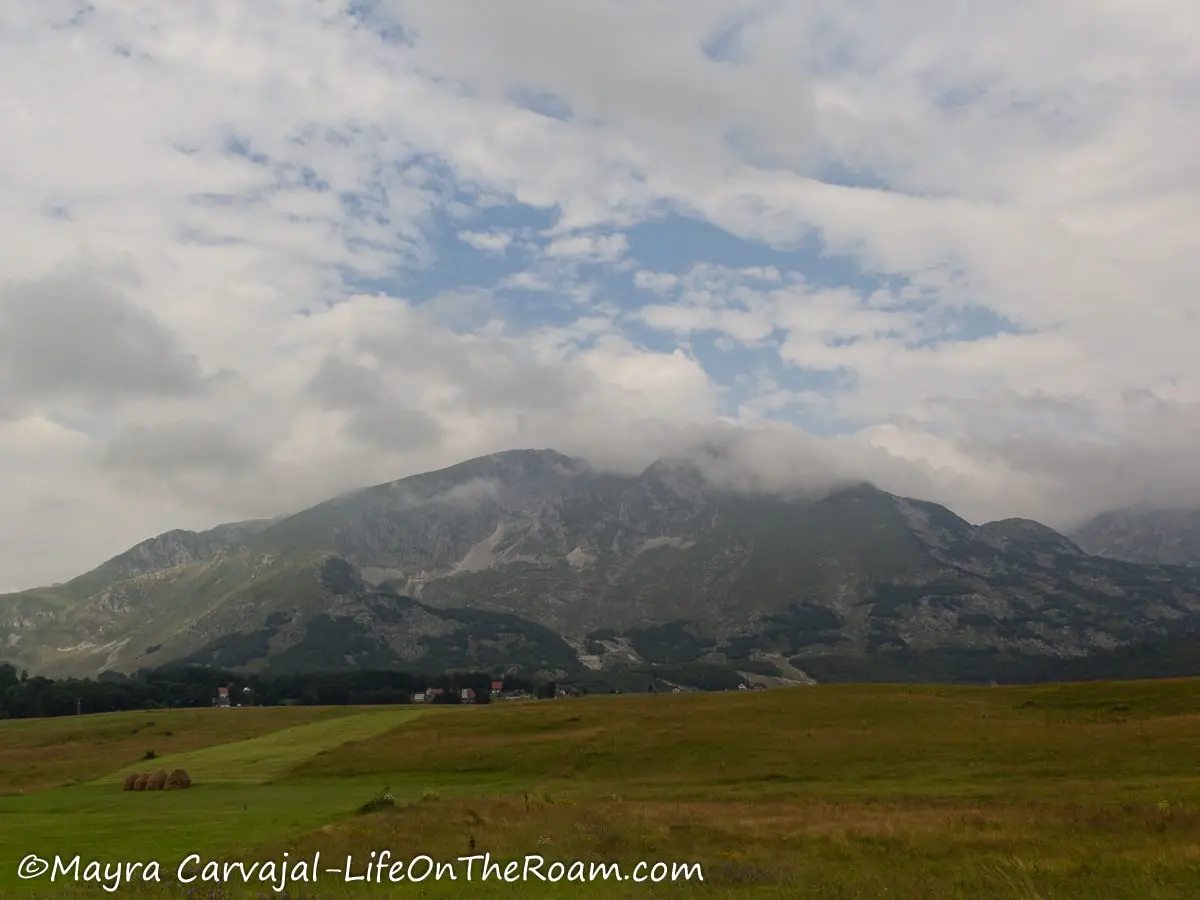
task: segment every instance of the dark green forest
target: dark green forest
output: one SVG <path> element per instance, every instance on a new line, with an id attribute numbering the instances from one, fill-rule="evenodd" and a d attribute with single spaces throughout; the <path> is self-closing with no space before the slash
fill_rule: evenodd
<path id="1" fill-rule="evenodd" d="M 142 709 L 211 707 L 220 687 L 228 687 L 232 703 L 258 706 L 297 705 L 370 705 L 411 703 L 415 693 L 441 688 L 444 692 L 431 702 L 462 703 L 468 688 L 475 690 L 475 703 L 490 703 L 492 680 L 503 680 L 504 691 L 553 697 L 557 689 L 553 682 L 539 682 L 518 676 L 495 679 L 488 673 L 453 673 L 433 677 L 383 670 L 359 670 L 257 677 L 208 667 L 192 666 L 159 669 L 126 676 L 106 672 L 97 679 L 51 679 L 22 672 L 10 664 L 0 663 L 0 718 L 36 718 Z"/>
<path id="2" fill-rule="evenodd" d="M 468 689 L 474 690 L 476 703 L 490 703 L 492 681 L 503 681 L 503 691 L 542 697 L 555 697 L 560 688 L 571 694 L 670 691 L 676 686 L 703 691 L 732 690 L 747 679 L 743 672 L 767 677 L 780 674 L 774 664 L 743 658 L 717 664 L 673 662 L 573 673 L 554 681 L 526 673 L 498 676 L 484 672 L 454 671 L 433 675 L 378 668 L 300 672 L 286 671 L 252 675 L 206 665 L 182 664 L 128 674 L 104 673 L 95 679 L 53 679 L 26 673 L 7 663 L 0 663 L 0 718 L 34 718 L 127 710 L 212 706 L 219 687 L 228 687 L 233 702 L 252 706 L 409 704 L 417 693 L 443 689 L 433 703 L 462 703 Z M 1200 675 L 1200 634 L 1187 633 L 1154 641 L 1139 642 L 1074 658 L 1006 654 L 990 650 L 882 651 L 863 657 L 826 654 L 794 657 L 790 662 L 822 683 L 906 683 L 1009 684 L 1186 677 Z M 648 630 L 639 636 L 651 645 L 670 629 Z"/>

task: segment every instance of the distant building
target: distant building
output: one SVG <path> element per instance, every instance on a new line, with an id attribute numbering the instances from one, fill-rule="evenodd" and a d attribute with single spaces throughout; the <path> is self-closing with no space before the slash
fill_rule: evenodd
<path id="1" fill-rule="evenodd" d="M 464 693 L 463 696 L 466 702 L 471 703 L 475 701 L 476 694 L 474 688 L 467 688 Z"/>
<path id="2" fill-rule="evenodd" d="M 491 692 L 493 696 L 497 696 L 503 692 L 503 681 L 491 681 Z"/>
<path id="3" fill-rule="evenodd" d="M 426 695 L 424 691 L 420 692 L 413 693 L 413 702 L 417 703 L 421 703 L 425 702 Z"/>
<path id="4" fill-rule="evenodd" d="M 230 704 L 229 689 L 226 685 L 222 687 L 218 687 L 218 692 L 215 700 L 214 705 L 221 708 L 229 708 Z"/>

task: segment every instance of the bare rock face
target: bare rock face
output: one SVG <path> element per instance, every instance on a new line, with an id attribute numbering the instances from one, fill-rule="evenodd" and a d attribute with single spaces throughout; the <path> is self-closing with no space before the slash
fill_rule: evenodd
<path id="1" fill-rule="evenodd" d="M 1072 532 L 1073 539 L 1089 553 L 1111 559 L 1143 564 L 1173 565 L 1200 568 L 1200 509 L 1126 509 L 1103 513 L 1087 521 Z"/>

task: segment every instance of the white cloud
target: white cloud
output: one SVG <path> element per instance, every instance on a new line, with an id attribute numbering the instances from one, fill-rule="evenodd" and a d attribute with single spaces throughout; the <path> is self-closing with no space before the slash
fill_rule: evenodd
<path id="1" fill-rule="evenodd" d="M 670 273 L 661 273 L 644 270 L 639 270 L 635 273 L 634 280 L 636 287 L 659 293 L 667 293 L 678 284 L 678 278 Z"/>
<path id="2" fill-rule="evenodd" d="M 798 409 L 863 429 L 828 443 L 772 425 L 740 459 L 765 473 L 780 458 L 828 458 L 980 516 L 1020 513 L 1053 520 L 1140 498 L 1200 501 L 1189 455 L 1200 394 L 1199 254 L 1200 23 L 1191 0 L 1120 4 L 1066 0 L 966 5 L 948 0 L 789 4 L 755 0 L 488 4 L 382 0 L 379 16 L 396 15 L 408 41 L 390 40 L 339 4 L 58 3 L 9 4 L 0 14 L 0 83 L 20 86 L 0 99 L 0 487 L 13 524 L 0 537 L 0 583 L 24 585 L 66 577 L 156 530 L 281 511 L 365 481 L 382 480 L 506 446 L 544 444 L 630 466 L 716 428 L 734 384 L 751 394 L 733 418 L 742 427 Z M 806 251 L 775 265 L 719 266 L 686 238 L 656 237 L 679 265 L 646 264 L 631 229 L 671 212 L 694 216 L 779 251 Z M 410 287 L 455 238 L 507 266 L 521 249 L 533 262 L 483 285 L 472 271 L 437 272 L 435 297 L 422 305 Z M 704 368 L 687 343 L 699 331 L 757 357 L 753 373 Z M 551 226 L 519 228 L 488 216 L 517 202 L 539 209 Z M 518 95 L 553 97 L 557 118 L 513 105 Z M 993 335 L 969 318 L 984 309 L 1019 332 Z M 836 389 L 805 384 L 797 372 L 842 372 Z M 736 21 L 720 61 L 702 50 Z M 521 307 L 497 302 L 504 289 L 538 293 Z"/>
<path id="3" fill-rule="evenodd" d="M 508 248 L 512 241 L 511 235 L 503 232 L 482 232 L 460 231 L 457 238 L 481 251 L 496 253 L 502 253 Z"/>
<path id="4" fill-rule="evenodd" d="M 548 258 L 578 261 L 613 263 L 620 259 L 628 249 L 628 241 L 626 235 L 618 233 L 607 235 L 592 235 L 584 234 L 560 238 L 549 243 L 543 250 Z"/>

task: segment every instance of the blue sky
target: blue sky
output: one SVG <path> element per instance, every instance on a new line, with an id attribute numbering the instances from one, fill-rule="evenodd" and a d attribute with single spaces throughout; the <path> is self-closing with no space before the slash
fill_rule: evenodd
<path id="1" fill-rule="evenodd" d="M 442 214 L 426 229 L 432 244 L 432 259 L 426 267 L 401 269 L 392 277 L 363 279 L 348 276 L 347 291 L 385 292 L 420 305 L 447 293 L 480 290 L 489 292 L 512 333 L 548 325 L 566 326 L 592 309 L 603 307 L 622 322 L 622 333 L 640 346 L 655 352 L 669 352 L 679 346 L 679 337 L 640 323 L 630 316 L 655 299 L 654 294 L 634 282 L 638 270 L 685 276 L 696 263 L 738 269 L 765 267 L 800 273 L 813 284 L 834 287 L 852 285 L 867 295 L 887 280 L 869 276 L 851 260 L 824 255 L 814 239 L 801 251 L 786 252 L 737 237 L 710 223 L 668 211 L 623 231 L 629 245 L 620 268 L 604 263 L 583 264 L 558 276 L 589 289 L 590 302 L 582 305 L 551 290 L 533 290 L 511 282 L 512 278 L 536 269 L 542 249 L 551 241 L 542 236 L 557 220 L 556 210 L 510 204 L 475 210 L 458 220 Z M 750 376 L 767 375 L 785 390 L 831 392 L 848 385 L 850 373 L 817 371 L 782 364 L 771 348 L 721 344 L 718 335 L 704 330 L 688 337 L 686 346 L 708 373 L 729 390 L 722 410 L 731 417 L 752 392 L 739 383 Z M 457 235 L 461 233 L 522 235 L 502 252 L 482 250 Z M 985 314 L 966 314 L 960 339 L 984 337 L 998 332 L 1001 326 Z M 792 407 L 775 415 L 827 434 L 851 425 L 806 418 Z M 770 343 L 777 345 L 781 335 L 776 333 Z"/>

